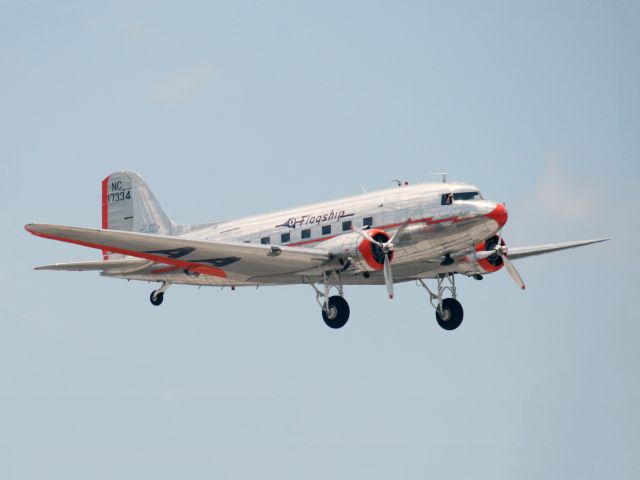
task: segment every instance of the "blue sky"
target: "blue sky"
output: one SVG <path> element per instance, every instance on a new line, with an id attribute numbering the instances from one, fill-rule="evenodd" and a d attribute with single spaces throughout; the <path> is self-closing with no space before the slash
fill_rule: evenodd
<path id="1" fill-rule="evenodd" d="M 68 2 L 61 5 L 48 2 L 3 2 L 0 18 L 0 211 L 5 227 L 0 283 L 0 475 L 4 478 L 290 478 L 423 478 L 431 476 L 450 478 L 638 478 L 640 367 L 636 346 L 640 330 L 635 303 L 640 175 L 640 59 L 640 10 L 636 2 L 347 2 L 107 2 Z M 311 288 L 301 286 L 223 291 L 172 286 L 159 309 L 147 302 L 152 285 L 105 279 L 94 274 L 33 272 L 33 265 L 98 258 L 100 253 L 31 237 L 22 228 L 31 221 L 87 226 L 100 225 L 100 180 L 110 172 L 127 168 L 141 173 L 172 218 L 181 223 L 221 220 L 390 186 L 389 180 L 430 181 L 430 172 L 448 171 L 451 179 L 476 183 L 487 197 L 506 202 L 511 216 L 504 233 L 510 246 L 610 236 L 609 243 L 517 263 L 529 289 L 521 293 L 503 271 L 479 282 L 459 279 L 466 322 L 453 334 L 439 330 L 424 293 L 411 284 L 397 286 L 395 299 L 388 302 L 383 287 L 345 289 L 353 312 L 348 326 L 337 332 L 324 327 Z"/>

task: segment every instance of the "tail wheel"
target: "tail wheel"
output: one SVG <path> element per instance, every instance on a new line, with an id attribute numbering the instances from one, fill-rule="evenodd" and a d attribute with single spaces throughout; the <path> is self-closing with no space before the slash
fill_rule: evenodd
<path id="1" fill-rule="evenodd" d="M 338 329 L 343 327 L 347 323 L 350 313 L 350 309 L 346 300 L 339 296 L 331 296 L 328 301 L 327 310 L 323 309 L 321 314 L 326 325 L 333 329 Z"/>
<path id="2" fill-rule="evenodd" d="M 164 296 L 164 292 L 161 292 L 156 294 L 156 290 L 154 290 L 150 295 L 150 302 L 155 306 L 159 306 L 163 301 Z"/>
<path id="3" fill-rule="evenodd" d="M 461 303 L 452 298 L 447 298 L 442 301 L 442 315 L 440 312 L 440 306 L 436 310 L 436 319 L 440 327 L 446 330 L 454 330 L 460 326 L 463 320 L 464 313 Z"/>

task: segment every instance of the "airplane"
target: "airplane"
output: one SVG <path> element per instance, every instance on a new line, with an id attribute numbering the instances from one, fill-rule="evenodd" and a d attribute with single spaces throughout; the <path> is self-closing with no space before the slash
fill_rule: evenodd
<path id="1" fill-rule="evenodd" d="M 508 218 L 505 204 L 485 199 L 475 185 L 448 181 L 444 173 L 441 182 L 410 185 L 399 181 L 397 187 L 235 220 L 201 224 L 176 224 L 167 215 L 143 179 L 132 171 L 117 171 L 102 180 L 102 221 L 100 229 L 46 224 L 26 224 L 25 229 L 33 235 L 102 250 L 102 260 L 52 264 L 34 268 L 38 270 L 97 271 L 107 277 L 160 283 L 160 287 L 151 292 L 150 301 L 154 306 L 162 305 L 165 293 L 171 284 L 227 287 L 306 284 L 312 287 L 325 324 L 334 330 L 343 327 L 349 319 L 350 307 L 344 297 L 343 285 L 385 285 L 389 299 L 394 297 L 394 283 L 413 281 L 425 289 L 439 325 L 446 330 L 455 330 L 463 322 L 464 312 L 458 297 L 454 276 L 463 275 L 479 280 L 504 268 L 522 290 L 526 287 L 512 260 L 603 242 L 606 238 L 524 247 L 508 248 L 501 234 Z M 428 279 L 436 280 L 434 291 L 424 281 Z"/>

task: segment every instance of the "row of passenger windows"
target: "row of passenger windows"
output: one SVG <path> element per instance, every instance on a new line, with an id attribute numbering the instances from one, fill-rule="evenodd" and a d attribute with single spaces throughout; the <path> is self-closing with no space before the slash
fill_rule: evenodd
<path id="1" fill-rule="evenodd" d="M 324 225 L 321 229 L 321 236 L 332 235 L 332 225 Z M 311 238 L 311 229 L 303 229 L 301 232 L 300 239 L 304 241 Z M 280 243 L 289 243 L 291 240 L 291 232 L 280 234 Z M 349 232 L 352 228 L 352 221 L 342 221 L 342 232 Z M 364 228 L 373 226 L 373 217 L 365 217 L 362 221 L 362 225 Z M 260 239 L 262 244 L 271 244 L 271 237 L 267 236 Z"/>

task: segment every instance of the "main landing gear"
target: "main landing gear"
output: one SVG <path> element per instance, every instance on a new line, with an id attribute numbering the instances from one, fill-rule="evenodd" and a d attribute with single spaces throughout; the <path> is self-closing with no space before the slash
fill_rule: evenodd
<path id="1" fill-rule="evenodd" d="M 150 297 L 150 301 L 154 306 L 158 306 L 162 304 L 164 297 L 164 292 L 170 287 L 170 283 L 163 281 L 160 288 L 151 292 Z"/>
<path id="2" fill-rule="evenodd" d="M 454 273 L 441 274 L 436 277 L 437 283 L 437 294 L 432 292 L 421 278 L 417 281 L 426 289 L 429 295 L 429 301 L 436 311 L 436 319 L 440 327 L 446 330 L 454 330 L 460 326 L 463 320 L 464 312 L 461 304 L 457 299 Z M 443 298 L 446 291 L 449 291 L 453 298 Z"/>
<path id="3" fill-rule="evenodd" d="M 324 291 L 320 291 L 307 277 L 306 281 L 312 286 L 316 294 L 316 300 L 320 306 L 322 311 L 322 317 L 326 325 L 333 329 L 337 329 L 341 328 L 347 323 L 350 313 L 350 309 L 348 303 L 343 297 L 343 289 L 340 272 L 336 271 L 328 273 L 323 273 L 323 281 Z M 338 295 L 329 296 L 332 287 L 338 291 Z"/>

